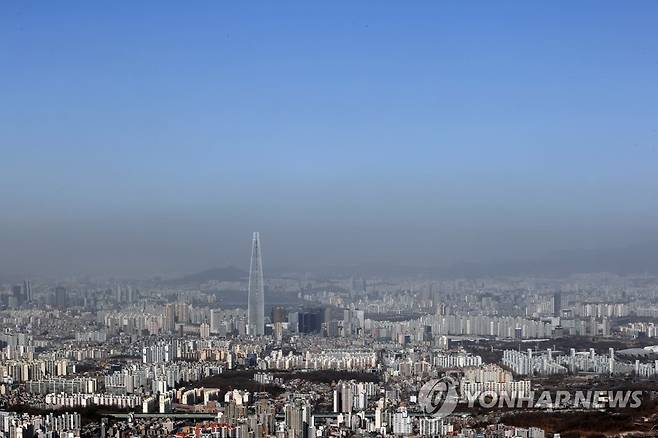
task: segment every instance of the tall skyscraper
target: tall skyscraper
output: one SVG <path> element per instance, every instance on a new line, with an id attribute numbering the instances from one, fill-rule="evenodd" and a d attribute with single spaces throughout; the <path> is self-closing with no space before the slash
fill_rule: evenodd
<path id="1" fill-rule="evenodd" d="M 253 235 L 248 291 L 248 318 L 249 334 L 260 335 L 264 335 L 264 289 L 260 238 L 258 232 L 254 232 Z"/>
<path id="2" fill-rule="evenodd" d="M 553 298 L 553 312 L 554 316 L 560 316 L 562 296 L 561 297 L 561 292 L 555 292 Z"/>
<path id="3" fill-rule="evenodd" d="M 27 303 L 32 303 L 33 301 L 32 286 L 30 281 L 25 279 L 24 284 L 24 291 Z"/>
<path id="4" fill-rule="evenodd" d="M 11 300 L 14 307 L 22 305 L 25 301 L 25 292 L 22 286 L 20 285 L 14 285 L 16 286 L 12 286 L 12 297 L 13 299 Z"/>
<path id="5" fill-rule="evenodd" d="M 163 327 L 164 331 L 169 332 L 173 332 L 175 329 L 175 309 L 176 305 L 173 303 L 169 303 L 165 305 L 164 314 Z"/>

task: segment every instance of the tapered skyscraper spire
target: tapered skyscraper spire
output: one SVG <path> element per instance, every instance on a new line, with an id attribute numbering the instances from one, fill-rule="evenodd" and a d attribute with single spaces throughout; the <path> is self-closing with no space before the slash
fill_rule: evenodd
<path id="1" fill-rule="evenodd" d="M 260 335 L 264 335 L 264 288 L 262 266 L 261 247 L 259 233 L 254 231 L 253 236 L 249 279 L 248 292 L 248 318 L 249 334 Z"/>

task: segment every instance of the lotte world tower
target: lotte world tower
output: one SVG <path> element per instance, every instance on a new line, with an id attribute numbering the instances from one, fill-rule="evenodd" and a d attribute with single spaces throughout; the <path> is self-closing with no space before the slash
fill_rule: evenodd
<path id="1" fill-rule="evenodd" d="M 249 334 L 259 336 L 264 334 L 264 288 L 260 239 L 258 231 L 253 233 L 251 261 L 250 266 L 248 292 L 248 326 Z"/>

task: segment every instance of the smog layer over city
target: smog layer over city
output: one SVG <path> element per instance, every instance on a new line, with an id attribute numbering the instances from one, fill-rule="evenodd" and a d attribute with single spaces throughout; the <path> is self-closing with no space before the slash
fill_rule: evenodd
<path id="1" fill-rule="evenodd" d="M 0 438 L 138 437 L 225 438 L 414 437 L 495 438 L 658 437 L 658 3 L 654 1 L 328 2 L 46 2 L 6 0 L 0 4 Z"/>

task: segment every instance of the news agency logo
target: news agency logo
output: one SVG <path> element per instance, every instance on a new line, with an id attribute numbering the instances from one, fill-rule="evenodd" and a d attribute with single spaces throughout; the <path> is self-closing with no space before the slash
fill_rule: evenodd
<path id="1" fill-rule="evenodd" d="M 620 390 L 612 391 L 596 390 L 584 391 L 580 390 L 573 392 L 562 390 L 553 391 L 545 390 L 537 393 L 532 390 L 528 393 L 500 392 L 489 390 L 470 390 L 459 387 L 458 381 L 448 375 L 438 379 L 432 379 L 426 382 L 421 388 L 418 395 L 418 404 L 425 415 L 437 418 L 443 418 L 453 413 L 460 401 L 470 408 L 477 406 L 486 409 L 507 408 L 530 409 L 548 409 L 546 410 L 575 408 L 584 409 L 599 409 L 638 408 L 642 403 L 643 391 L 626 391 Z"/>
<path id="2" fill-rule="evenodd" d="M 451 414 L 455 409 L 459 399 L 459 395 L 457 389 L 458 384 L 454 379 L 448 376 L 445 376 L 439 379 L 434 379 L 430 380 L 423 385 L 419 391 L 418 402 L 422 408 L 425 415 L 431 416 L 437 418 L 442 418 Z"/>

